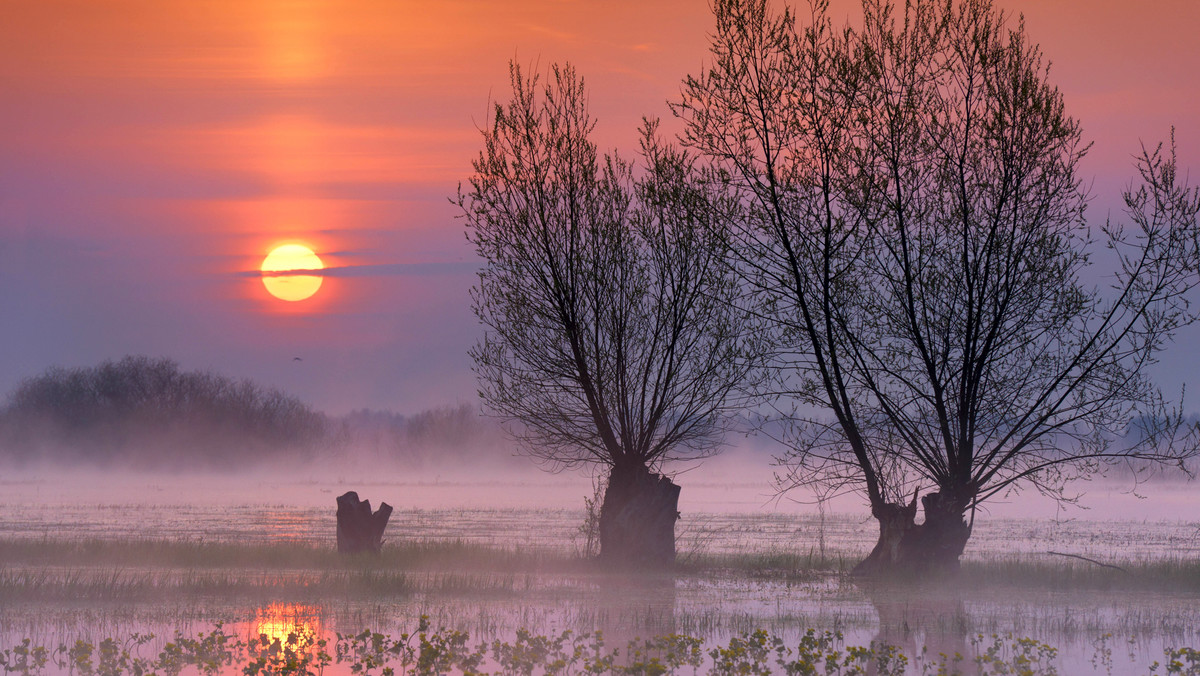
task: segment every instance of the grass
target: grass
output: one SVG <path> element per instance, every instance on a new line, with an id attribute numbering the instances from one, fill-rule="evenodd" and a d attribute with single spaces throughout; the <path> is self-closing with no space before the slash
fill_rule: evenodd
<path id="1" fill-rule="evenodd" d="M 874 638 L 902 645 L 910 656 L 932 637 L 947 636 L 950 654 L 976 633 L 1030 635 L 1054 642 L 1079 643 L 1107 633 L 1151 640 L 1153 648 L 1138 648 L 1138 661 L 1167 645 L 1193 645 L 1200 634 L 1200 561 L 1174 557 L 1121 562 L 1126 572 L 1067 558 L 995 555 L 965 561 L 958 579 L 866 585 L 846 574 L 854 560 L 806 553 L 758 552 L 694 555 L 670 571 L 641 575 L 612 573 L 599 563 L 555 550 L 502 548 L 456 541 L 411 541 L 386 545 L 380 556 L 341 556 L 329 547 L 290 543 L 251 544 L 145 540 L 88 540 L 79 542 L 42 538 L 0 540 L 0 636 L 8 646 L 22 637 L 50 634 L 54 641 L 72 641 L 80 632 L 97 646 L 103 631 L 74 618 L 80 608 L 119 632 L 154 631 L 166 636 L 180 626 L 195 628 L 216 622 L 245 623 L 271 604 L 303 606 L 318 614 L 324 627 L 358 632 L 362 627 L 401 627 L 421 615 L 433 616 L 438 625 L 470 632 L 472 637 L 505 637 L 522 628 L 549 634 L 564 630 L 613 632 L 621 646 L 630 637 L 681 633 L 702 638 L 709 646 L 764 629 L 793 642 L 808 626 L 847 632 L 864 647 Z"/>
<path id="2" fill-rule="evenodd" d="M 293 592 L 400 595 L 416 591 L 469 592 L 519 591 L 521 576 L 592 576 L 606 574 L 608 569 L 595 561 L 554 551 L 493 547 L 459 541 L 412 541 L 386 546 L 380 555 L 342 555 L 329 548 L 297 543 L 251 544 L 148 540 L 118 541 L 100 539 L 77 541 L 42 539 L 0 539 L 0 598 L 139 598 L 165 592 L 252 594 L 272 590 Z M 952 582 L 940 577 L 932 582 L 940 589 L 1016 588 L 1055 591 L 1154 591 L 1200 595 L 1200 559 L 1168 557 L 1123 562 L 1122 569 L 1106 568 L 1076 559 L 1021 556 L 995 556 L 964 562 L 958 576 Z M 838 555 L 823 558 L 813 553 L 749 552 L 737 554 L 705 554 L 692 556 L 661 576 L 700 579 L 717 577 L 803 585 L 845 579 L 854 561 Z M 896 585 L 921 590 L 922 582 L 900 580 Z"/>
<path id="3" fill-rule="evenodd" d="M 409 541 L 400 546 L 386 546 L 381 555 L 342 555 L 330 548 L 298 543 L 256 544 L 155 540 L 113 540 L 97 539 L 73 541 L 43 538 L 39 539 L 14 539 L 0 541 L 0 564 L 79 566 L 107 565 L 210 569 L 215 568 L 312 569 L 333 569 L 440 568 L 451 562 L 458 568 L 472 568 L 492 570 L 524 570 L 537 567 L 555 557 L 536 551 L 498 548 L 457 541 Z"/>
<path id="4" fill-rule="evenodd" d="M 1102 567 L 1083 561 L 1042 557 L 995 557 L 987 559 L 963 562 L 958 583 L 967 588 L 1006 586 L 1049 590 L 1152 591 L 1175 593 L 1200 593 L 1200 559 L 1170 557 L 1124 561 L 1120 569 Z"/>
<path id="5" fill-rule="evenodd" d="M 796 582 L 816 580 L 830 576 L 847 574 L 856 562 L 840 555 L 822 557 L 811 551 L 806 554 L 787 552 L 752 552 L 700 554 L 685 559 L 677 567 L 677 572 L 694 575 L 704 575 L 716 571 L 728 571 L 766 579 L 776 579 Z"/>
<path id="6" fill-rule="evenodd" d="M 411 593 L 410 577 L 403 572 L 390 573 L 370 571 L 292 575 L 274 573 L 249 574 L 245 571 L 201 571 L 187 570 L 129 571 L 121 569 L 40 569 L 18 568 L 0 570 L 0 601 L 9 602 L 150 602 L 165 598 L 202 598 L 223 597 L 251 601 L 285 597 L 300 600 L 347 596 L 377 595 L 385 589 L 390 597 Z"/>

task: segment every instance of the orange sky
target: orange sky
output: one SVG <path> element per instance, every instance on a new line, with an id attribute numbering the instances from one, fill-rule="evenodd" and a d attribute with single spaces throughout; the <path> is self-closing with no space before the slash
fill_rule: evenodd
<path id="1" fill-rule="evenodd" d="M 489 100 L 507 97 L 507 61 L 531 65 L 570 60 L 587 79 L 601 144 L 631 150 L 641 115 L 663 115 L 683 76 L 703 64 L 711 21 L 705 1 L 309 0 L 2 0 L 0 4 L 0 317 L 0 394 L 51 365 L 84 365 L 134 352 L 172 357 L 188 368 L 207 368 L 280 386 L 332 412 L 364 406 L 410 410 L 472 398 L 474 387 L 466 351 L 478 335 L 467 297 L 475 261 L 448 199 L 469 174 Z M 1162 0 L 1144 4 L 1111 0 L 1005 0 L 1000 6 L 1025 13 L 1028 29 L 1054 63 L 1053 75 L 1095 147 L 1084 170 L 1095 177 L 1093 214 L 1100 219 L 1115 206 L 1139 140 L 1158 140 L 1176 124 L 1182 162 L 1200 167 L 1200 49 L 1194 32 L 1200 24 L 1200 1 Z M 336 271 L 312 300 L 288 306 L 267 296 L 254 271 L 272 244 L 308 242 Z M 852 17 L 855 2 L 835 0 L 834 15 Z"/>

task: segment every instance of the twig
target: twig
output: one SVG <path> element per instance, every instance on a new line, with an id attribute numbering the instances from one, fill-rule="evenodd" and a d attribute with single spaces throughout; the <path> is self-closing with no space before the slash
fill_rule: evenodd
<path id="1" fill-rule="evenodd" d="M 1103 567 L 1118 570 L 1127 574 L 1130 572 L 1126 569 L 1116 565 L 1104 563 L 1100 561 L 1079 555 L 1075 554 L 1065 553 L 1053 551 L 1047 551 L 1047 554 L 1073 558 L 1079 559 Z"/>

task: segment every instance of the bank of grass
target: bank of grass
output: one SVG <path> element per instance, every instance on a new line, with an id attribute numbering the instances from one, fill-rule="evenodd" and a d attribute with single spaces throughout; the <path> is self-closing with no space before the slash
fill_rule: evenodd
<path id="1" fill-rule="evenodd" d="M 570 562 L 568 558 L 537 550 L 491 547 L 459 541 L 411 541 L 398 545 L 386 545 L 380 554 L 342 555 L 331 548 L 301 543 L 242 544 L 238 543 L 158 540 L 89 540 L 69 541 L 47 538 L 0 540 L 0 564 L 75 566 L 80 565 L 93 566 L 98 565 L 205 569 L 228 568 L 294 569 L 443 569 L 450 565 L 456 569 L 524 571 L 558 563 Z"/>
<path id="2" fill-rule="evenodd" d="M 404 598 L 416 593 L 457 594 L 515 594 L 528 587 L 527 575 L 554 560 L 541 553 L 490 548 L 459 542 L 413 542 L 401 547 L 386 547 L 380 555 L 342 555 L 328 549 L 304 544 L 247 544 L 158 541 L 68 541 L 42 539 L 38 540 L 0 540 L 0 603 L 51 601 L 151 601 L 165 597 L 214 597 L 267 600 L 282 598 L 297 601 L 337 598 Z"/>
<path id="3" fill-rule="evenodd" d="M 959 572 L 951 577 L 940 575 L 931 581 L 938 587 L 973 589 L 991 587 L 1014 587 L 1060 591 L 1152 591 L 1200 593 L 1200 558 L 1169 557 L 1123 560 L 1116 563 L 1042 554 L 1014 556 L 992 556 L 964 561 Z M 803 582 L 832 577 L 849 578 L 858 559 L 839 554 L 822 557 L 813 553 L 765 552 L 697 556 L 679 565 L 678 570 L 684 574 L 703 575 L 716 571 L 724 571 L 756 578 Z M 880 583 L 919 587 L 926 580 L 900 574 Z"/>
<path id="4" fill-rule="evenodd" d="M 582 576 L 628 574 L 581 556 L 532 548 L 503 548 L 459 541 L 412 541 L 386 545 L 380 555 L 341 555 L 331 548 L 299 543 L 253 544 L 148 540 L 117 541 L 107 540 L 69 541 L 48 539 L 0 539 L 0 600 L 51 598 L 136 598 L 171 592 L 257 596 L 288 593 L 311 597 L 345 594 L 395 596 L 428 591 L 448 593 L 519 593 L 530 584 L 530 576 Z M 955 578 L 937 577 L 938 587 L 970 589 L 1013 587 L 1052 590 L 1153 591 L 1200 594 L 1200 560 L 1175 557 L 1121 561 L 1118 569 L 1074 558 L 1038 555 L 967 559 Z M 803 584 L 833 580 L 851 582 L 849 572 L 857 560 L 838 554 L 823 557 L 813 552 L 747 552 L 736 554 L 703 554 L 686 557 L 671 570 L 654 573 L 684 578 L 721 577 Z M 921 580 L 900 578 L 886 583 L 920 587 Z"/>
<path id="5" fill-rule="evenodd" d="M 515 597 L 533 588 L 530 576 L 498 572 L 469 572 L 455 571 L 421 574 L 392 569 L 329 570 L 296 572 L 241 569 L 185 570 L 157 569 L 151 571 L 104 568 L 24 568 L 0 567 L 0 603 L 77 602 L 153 602 L 165 599 L 226 599 L 248 602 L 286 601 L 296 603 L 316 603 L 333 599 L 378 601 L 404 599 L 420 594 L 449 598 L 461 596 L 478 599 L 488 597 Z"/>
<path id="6" fill-rule="evenodd" d="M 998 557 L 964 562 L 955 582 L 968 588 L 1007 586 L 1053 590 L 1150 591 L 1200 593 L 1200 559 L 1177 557 L 1132 560 L 1102 565 L 1094 562 L 1051 555 L 1040 555 L 1036 557 Z"/>
<path id="7" fill-rule="evenodd" d="M 737 553 L 703 554 L 686 557 L 676 566 L 677 571 L 687 574 L 703 575 L 716 571 L 726 571 L 755 577 L 799 581 L 808 581 L 833 576 L 847 575 L 857 561 L 840 554 L 821 555 L 813 551 L 803 553 L 776 551 L 749 551 Z"/>

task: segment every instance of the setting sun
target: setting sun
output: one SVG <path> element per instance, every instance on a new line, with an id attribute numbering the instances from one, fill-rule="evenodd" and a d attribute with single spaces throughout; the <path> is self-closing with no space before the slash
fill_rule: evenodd
<path id="1" fill-rule="evenodd" d="M 321 286 L 323 279 L 321 275 L 301 274 L 287 274 L 294 271 L 323 270 L 325 266 L 319 257 L 308 247 L 297 244 L 286 244 L 273 249 L 263 261 L 261 267 L 263 283 L 268 292 L 277 298 L 287 301 L 301 301 L 314 295 Z"/>

